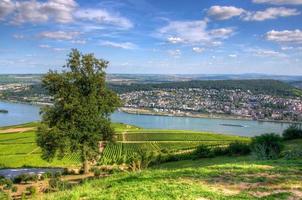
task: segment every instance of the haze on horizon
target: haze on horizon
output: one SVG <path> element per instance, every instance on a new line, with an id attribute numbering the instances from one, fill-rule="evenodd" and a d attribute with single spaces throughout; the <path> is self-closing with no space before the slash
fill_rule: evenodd
<path id="1" fill-rule="evenodd" d="M 71 48 L 76 48 L 85 53 L 95 53 L 97 57 L 110 61 L 109 73 L 148 74 L 244 74 L 248 73 L 290 75 L 302 75 L 302 0 L 280 0 L 214 1 L 179 0 L 173 1 L 147 0 L 31 0 L 0 0 L 0 74 L 21 73 L 43 73 L 51 69 L 60 69 L 66 60 L 66 56 Z"/>

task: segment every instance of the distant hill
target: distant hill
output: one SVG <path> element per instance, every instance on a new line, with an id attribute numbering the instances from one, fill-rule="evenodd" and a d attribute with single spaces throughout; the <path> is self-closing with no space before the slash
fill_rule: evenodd
<path id="1" fill-rule="evenodd" d="M 302 81 L 292 81 L 294 82 L 290 82 L 289 84 L 297 88 L 302 89 Z"/>
<path id="2" fill-rule="evenodd" d="M 226 89 L 234 89 L 249 90 L 255 93 L 259 93 L 266 94 L 282 96 L 302 96 L 302 90 L 298 89 L 287 83 L 275 80 L 257 79 L 259 80 L 220 80 L 192 81 L 172 82 L 156 84 L 139 84 L 123 85 L 109 84 L 109 87 L 119 93 L 135 91 L 161 89 L 167 88 L 174 89 L 196 88 L 209 89 L 219 89 L 217 90 Z"/>

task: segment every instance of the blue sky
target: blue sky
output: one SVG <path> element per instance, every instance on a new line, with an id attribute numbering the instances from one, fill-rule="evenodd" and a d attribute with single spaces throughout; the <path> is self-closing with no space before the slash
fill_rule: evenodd
<path id="1" fill-rule="evenodd" d="M 228 74 L 255 73 L 297 75 L 302 75 L 302 0 L 221 0 L 215 1 L 193 0 L 176 0 L 170 1 L 154 0 L 28 0 L 0 0 L 0 73 L 41 73 L 46 72 L 50 69 L 61 69 L 71 48 L 77 48 L 84 53 L 93 53 L 98 57 L 111 61 L 107 72 L 114 73 L 188 74 Z"/>

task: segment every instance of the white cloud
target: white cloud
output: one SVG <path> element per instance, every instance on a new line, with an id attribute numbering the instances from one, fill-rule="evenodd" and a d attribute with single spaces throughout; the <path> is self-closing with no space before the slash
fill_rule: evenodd
<path id="1" fill-rule="evenodd" d="M 180 57 L 181 53 L 181 50 L 177 49 L 175 50 L 168 50 L 167 53 L 171 56 L 175 57 L 176 58 Z"/>
<path id="2" fill-rule="evenodd" d="M 223 28 L 219 29 L 207 30 L 207 22 L 202 20 L 198 20 L 200 21 L 173 21 L 169 22 L 169 24 L 163 27 L 158 30 L 158 35 L 163 38 L 174 38 L 173 40 L 174 42 L 176 37 L 181 39 L 183 43 L 192 44 L 194 44 L 199 43 L 208 44 L 212 43 L 218 39 L 225 39 L 229 37 L 233 32 L 234 31 L 230 28 Z"/>
<path id="3" fill-rule="evenodd" d="M 45 2 L 41 2 L 33 0 L 31 1 L 16 1 L 14 5 L 14 13 L 12 17 L 12 24 L 21 24 L 30 22 L 33 23 L 39 23 L 46 22 L 52 18 L 55 22 L 62 23 L 68 23 L 74 20 L 72 16 L 73 12 L 77 6 L 76 2 L 73 0 L 49 0 Z"/>
<path id="4" fill-rule="evenodd" d="M 295 30 L 289 30 L 277 31 L 273 30 L 266 33 L 266 39 L 270 41 L 278 42 L 291 43 L 297 43 L 301 44 L 302 42 L 302 30 L 297 29 Z"/>
<path id="5" fill-rule="evenodd" d="M 233 58 L 237 58 L 238 56 L 235 54 L 230 54 L 229 57 Z"/>
<path id="6" fill-rule="evenodd" d="M 40 33 L 40 37 L 51 39 L 60 40 L 71 40 L 73 39 L 81 33 L 77 32 L 69 32 L 59 31 L 49 32 L 51 31 L 47 32 L 48 31 Z"/>
<path id="7" fill-rule="evenodd" d="M 204 50 L 204 48 L 197 47 L 193 47 L 192 50 L 197 53 L 202 53 Z"/>
<path id="8" fill-rule="evenodd" d="M 266 3 L 276 5 L 300 5 L 302 4 L 302 0 L 253 0 L 253 3 Z"/>
<path id="9" fill-rule="evenodd" d="M 75 0 L 14 0 L 16 1 L 8 0 L 0 0 L 0 20 L 4 20 L 6 19 L 13 24 L 18 25 L 26 23 L 43 23 L 51 21 L 51 20 L 58 23 L 74 23 L 85 22 L 90 21 L 97 24 L 103 24 L 109 26 L 118 27 L 122 29 L 128 29 L 133 27 L 133 23 L 128 19 L 110 11 L 103 9 L 81 9 L 78 5 Z"/>
<path id="10" fill-rule="evenodd" d="M 249 49 L 246 51 L 253 53 L 253 55 L 261 57 L 287 57 L 286 54 L 273 50 L 265 49 L 258 48 L 254 49 Z"/>
<path id="11" fill-rule="evenodd" d="M 41 48 L 51 48 L 50 45 L 42 44 L 38 46 Z"/>
<path id="12" fill-rule="evenodd" d="M 72 40 L 71 43 L 76 44 L 86 44 L 86 40 Z"/>
<path id="13" fill-rule="evenodd" d="M 6 16 L 12 12 L 13 12 L 14 8 L 14 5 L 12 1 L 10 0 L 1 0 L 0 3 L 0 20 L 4 19 Z"/>
<path id="14" fill-rule="evenodd" d="M 239 8 L 232 6 L 216 6 L 218 5 L 210 7 L 210 8 L 207 13 L 208 15 L 209 16 L 219 20 L 224 20 L 229 19 L 236 16 L 240 16 L 245 10 L 241 8 Z"/>
<path id="15" fill-rule="evenodd" d="M 179 37 L 168 37 L 167 40 L 169 43 L 175 44 L 183 42 L 183 40 Z"/>
<path id="16" fill-rule="evenodd" d="M 53 47 L 49 45 L 45 44 L 41 44 L 40 46 L 39 44 L 39 47 L 45 49 L 49 49 L 53 51 L 64 51 L 68 50 L 64 48 Z"/>
<path id="17" fill-rule="evenodd" d="M 101 45 L 104 46 L 116 48 L 127 49 L 134 49 L 138 47 L 134 44 L 130 42 L 124 42 L 120 43 L 108 41 L 105 41 L 101 42 Z"/>
<path id="18" fill-rule="evenodd" d="M 82 20 L 94 21 L 94 22 L 102 24 L 113 25 L 124 29 L 128 29 L 133 27 L 133 26 L 132 22 L 128 19 L 120 16 L 118 14 L 114 14 L 107 11 L 103 9 L 80 9 L 75 13 L 75 17 Z"/>
<path id="19" fill-rule="evenodd" d="M 297 9 L 293 9 L 282 7 L 278 7 L 274 8 L 267 8 L 267 9 L 263 11 L 251 12 L 246 12 L 244 16 L 241 18 L 246 21 L 262 21 L 270 19 L 275 19 L 279 17 L 283 17 L 294 16 L 301 14 L 300 13 Z"/>
<path id="20" fill-rule="evenodd" d="M 24 35 L 20 34 L 15 34 L 12 36 L 16 39 L 24 39 L 26 37 Z"/>

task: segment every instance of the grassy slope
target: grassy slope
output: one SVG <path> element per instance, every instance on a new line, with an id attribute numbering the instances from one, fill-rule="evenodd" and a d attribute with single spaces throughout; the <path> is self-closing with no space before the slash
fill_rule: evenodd
<path id="1" fill-rule="evenodd" d="M 216 157 L 218 158 L 173 162 L 160 165 L 151 169 L 140 172 L 117 174 L 107 178 L 90 181 L 69 191 L 65 191 L 44 196 L 43 199 L 56 199 L 60 200 L 75 199 L 159 199 L 220 199 L 287 199 L 292 196 L 295 199 L 302 198 L 302 160 L 295 160 L 256 161 L 251 157 L 239 157 L 235 158 L 229 157 Z"/>
<path id="2" fill-rule="evenodd" d="M 214 144 L 223 142 L 226 143 L 235 140 L 248 140 L 247 138 L 209 133 L 188 131 L 142 129 L 137 127 L 121 124 L 112 124 L 118 136 L 118 140 L 139 140 L 140 143 L 123 144 L 119 143 L 108 145 L 105 150 L 104 155 L 101 161 L 104 164 L 110 164 L 117 161 L 123 162 L 127 156 L 131 156 L 133 152 L 140 148 L 153 151 L 159 151 L 162 149 L 168 149 L 174 152 L 188 148 L 195 148 L 199 143 Z M 29 131 L 10 133 L 0 133 L 0 168 L 17 167 L 27 166 L 32 167 L 66 167 L 79 166 L 80 162 L 78 154 L 67 155 L 63 160 L 54 160 L 53 162 L 49 163 L 41 159 L 41 151 L 37 146 L 35 142 L 36 135 L 34 130 L 27 130 Z M 21 125 L 5 127 L 0 128 L 1 131 L 8 129 L 37 127 L 37 122 Z M 151 140 L 155 140 L 159 142 L 146 143 Z M 200 140 L 197 142 L 186 141 L 188 140 Z M 172 140 L 177 140 L 176 143 Z M 165 140 L 171 140 L 173 141 L 167 141 Z M 213 141 L 209 141 L 207 140 L 215 140 Z"/>

